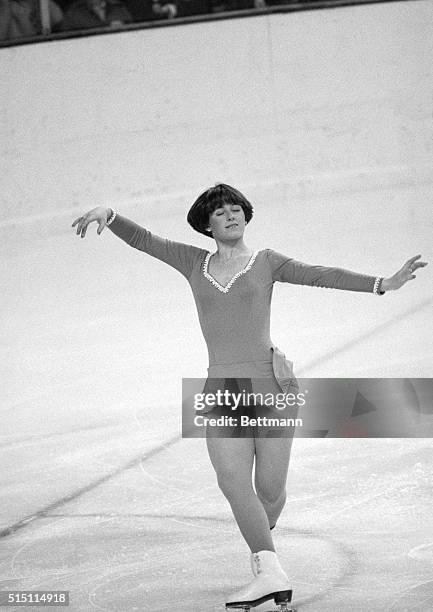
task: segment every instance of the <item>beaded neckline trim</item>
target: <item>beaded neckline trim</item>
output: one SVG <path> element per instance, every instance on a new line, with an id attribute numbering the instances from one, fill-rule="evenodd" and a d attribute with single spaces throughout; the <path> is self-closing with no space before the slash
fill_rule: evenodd
<path id="1" fill-rule="evenodd" d="M 205 258 L 203 266 L 203 273 L 206 278 L 219 290 L 224 293 L 228 293 L 228 292 L 233 284 L 239 277 L 247 272 L 252 266 L 259 252 L 258 250 L 254 251 L 245 267 L 234 275 L 230 280 L 227 285 L 223 286 L 210 275 L 208 271 L 208 266 L 212 253 L 208 252 Z"/>

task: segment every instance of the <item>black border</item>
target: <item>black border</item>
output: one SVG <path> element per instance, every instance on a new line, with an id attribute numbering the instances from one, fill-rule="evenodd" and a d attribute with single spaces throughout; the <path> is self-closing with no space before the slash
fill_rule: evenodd
<path id="1" fill-rule="evenodd" d="M 310 2 L 298 2 L 288 5 L 282 5 L 257 9 L 250 9 L 176 18 L 136 23 L 126 24 L 119 28 L 93 28 L 48 34 L 35 37 L 22 38 L 5 41 L 0 41 L 0 48 L 8 48 L 24 45 L 73 39 L 97 35 L 114 34 L 122 34 L 126 32 L 153 28 L 170 27 L 223 20 L 250 17 L 259 17 L 270 14 L 285 13 L 352 6 L 384 3 L 407 2 L 414 2 L 419 0 L 314 0 Z"/>

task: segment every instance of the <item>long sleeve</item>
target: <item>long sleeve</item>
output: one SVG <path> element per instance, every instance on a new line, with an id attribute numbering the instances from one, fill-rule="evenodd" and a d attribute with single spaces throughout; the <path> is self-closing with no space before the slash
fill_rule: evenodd
<path id="1" fill-rule="evenodd" d="M 202 259 L 206 251 L 197 247 L 163 238 L 154 234 L 127 218 L 117 214 L 114 220 L 108 227 L 114 234 L 126 242 L 129 246 L 145 252 L 150 255 L 166 263 L 179 271 L 188 279 L 195 264 Z"/>
<path id="2" fill-rule="evenodd" d="M 328 288 L 354 291 L 376 293 L 382 296 L 385 292 L 381 290 L 381 277 L 366 275 L 339 268 L 316 265 L 311 265 L 295 260 L 270 249 L 267 249 L 268 255 L 268 259 L 273 281 L 285 282 L 304 285 Z"/>

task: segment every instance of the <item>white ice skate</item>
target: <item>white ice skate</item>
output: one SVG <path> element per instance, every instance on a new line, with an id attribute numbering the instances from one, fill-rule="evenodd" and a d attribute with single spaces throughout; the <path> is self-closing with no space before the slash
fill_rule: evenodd
<path id="1" fill-rule="evenodd" d="M 279 605 L 281 611 L 290 611 L 295 612 L 289 605 L 292 595 L 288 579 L 279 562 L 276 553 L 268 550 L 264 550 L 253 554 L 251 558 L 252 562 L 252 569 L 255 576 L 254 580 L 232 596 L 226 604 L 226 609 L 242 609 L 246 611 L 266 601 L 273 599 L 277 605 Z"/>

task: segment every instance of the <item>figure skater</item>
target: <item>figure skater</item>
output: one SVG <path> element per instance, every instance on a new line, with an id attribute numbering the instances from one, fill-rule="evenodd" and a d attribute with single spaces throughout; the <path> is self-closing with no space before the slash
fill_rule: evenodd
<path id="1" fill-rule="evenodd" d="M 392 277 L 370 276 L 343 269 L 306 264 L 270 249 L 253 250 L 244 243 L 245 228 L 253 216 L 253 207 L 243 194 L 227 184 L 220 183 L 202 193 L 189 210 L 187 220 L 194 230 L 215 240 L 216 248 L 214 252 L 157 236 L 108 207 L 97 207 L 75 220 L 72 225 L 83 239 L 90 223 L 98 222 L 98 235 L 106 227 L 132 247 L 145 252 L 175 268 L 189 281 L 194 297 L 201 327 L 209 353 L 207 388 L 212 388 L 214 381 L 234 381 L 240 388 L 247 380 L 254 389 L 267 384 L 267 390 L 281 393 L 298 387 L 291 363 L 270 339 L 270 310 L 273 285 L 275 281 L 384 295 L 386 291 L 396 290 L 415 277 L 414 271 L 428 264 L 419 260 L 421 255 L 412 256 Z M 207 427 L 206 442 L 219 487 L 229 503 L 239 529 L 251 552 L 250 558 L 254 579 L 227 600 L 226 607 L 255 606 L 274 597 L 275 602 L 290 601 L 291 595 L 289 580 L 276 554 L 271 531 L 275 526 L 286 502 L 286 484 L 293 434 L 267 430 L 261 433 L 250 427 L 248 435 L 238 436 L 236 432 Z"/>

